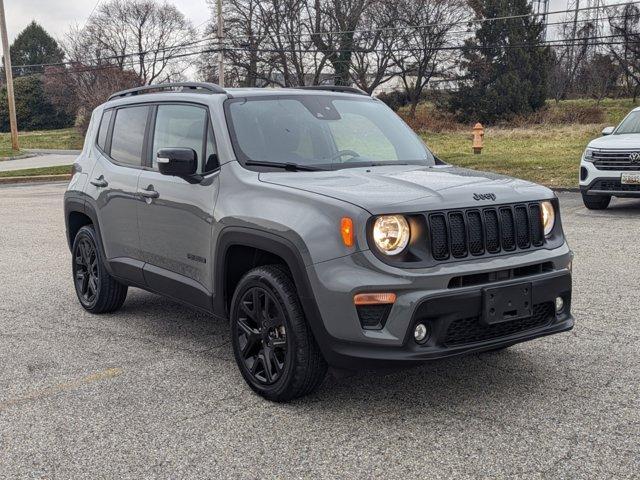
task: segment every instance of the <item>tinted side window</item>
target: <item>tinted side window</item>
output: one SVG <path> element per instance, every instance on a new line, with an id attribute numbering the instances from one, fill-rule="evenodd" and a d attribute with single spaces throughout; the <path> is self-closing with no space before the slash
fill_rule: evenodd
<path id="1" fill-rule="evenodd" d="M 107 136 L 110 122 L 112 116 L 113 110 L 108 110 L 103 113 L 99 129 L 97 144 L 104 152 L 106 149 Z"/>
<path id="2" fill-rule="evenodd" d="M 130 165 L 140 166 L 142 163 L 142 157 L 145 129 L 149 107 L 145 106 L 137 106 L 118 109 L 116 115 L 113 131 L 110 156 L 117 162 Z"/>
<path id="3" fill-rule="evenodd" d="M 185 105 L 160 105 L 157 110 L 153 146 L 153 167 L 157 169 L 157 152 L 164 148 L 191 148 L 197 153 L 199 167 L 197 172 L 202 172 L 203 163 L 204 140 L 206 120 L 206 109 L 197 107 Z"/>

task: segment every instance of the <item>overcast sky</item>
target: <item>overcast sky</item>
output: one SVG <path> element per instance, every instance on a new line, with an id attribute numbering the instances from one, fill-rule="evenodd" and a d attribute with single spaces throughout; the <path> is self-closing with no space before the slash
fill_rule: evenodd
<path id="1" fill-rule="evenodd" d="M 37 21 L 53 36 L 57 39 L 63 37 L 71 25 L 76 24 L 83 25 L 98 0 L 4 0 L 8 30 L 10 41 L 33 20 Z M 191 20 L 196 27 L 209 19 L 210 13 L 206 0 L 175 0 L 170 1 Z"/>
<path id="2" fill-rule="evenodd" d="M 29 23 L 34 19 L 39 23 L 52 35 L 56 38 L 63 38 L 71 25 L 76 24 L 83 25 L 89 15 L 98 1 L 109 1 L 107 0 L 4 0 L 10 41 Z M 194 26 L 200 26 L 209 19 L 211 14 L 205 0 L 168 0 L 192 20 Z M 550 11 L 556 11 L 566 9 L 571 0 L 550 0 Z M 619 3 L 624 0 L 602 0 L 606 4 Z M 550 18 L 551 22 L 560 20 L 559 16 Z M 588 0 L 583 0 L 580 5 L 586 5 Z"/>

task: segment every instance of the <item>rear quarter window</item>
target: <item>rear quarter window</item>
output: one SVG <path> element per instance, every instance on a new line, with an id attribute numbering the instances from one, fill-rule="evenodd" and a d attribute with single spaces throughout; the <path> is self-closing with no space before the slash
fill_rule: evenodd
<path id="1" fill-rule="evenodd" d="M 108 110 L 103 113 L 98 133 L 97 142 L 98 146 L 104 151 L 106 151 L 106 146 L 108 131 L 113 112 L 113 110 Z"/>

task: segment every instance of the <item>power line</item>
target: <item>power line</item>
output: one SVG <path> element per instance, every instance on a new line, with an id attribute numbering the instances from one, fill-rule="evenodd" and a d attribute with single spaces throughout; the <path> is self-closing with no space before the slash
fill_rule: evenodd
<path id="1" fill-rule="evenodd" d="M 537 13 L 478 19 L 470 19 L 451 22 L 447 24 L 439 23 L 400 27 L 391 27 L 380 29 L 374 29 L 328 32 L 311 32 L 281 35 L 275 35 L 278 37 L 291 38 L 318 35 L 330 35 L 346 33 L 375 33 L 381 31 L 387 31 L 414 30 L 446 25 L 451 26 L 473 23 L 482 23 L 494 21 L 502 21 L 512 19 L 520 19 L 538 15 Z M 177 49 L 190 47 L 201 44 L 208 41 L 217 41 L 217 37 L 205 37 L 201 39 L 157 49 L 103 57 L 99 60 L 119 60 L 130 57 L 137 57 L 143 55 L 155 54 Z M 72 66 L 78 62 L 75 61 L 68 61 L 44 64 L 16 65 L 11 68 L 17 69 L 20 68 L 37 68 L 61 66 Z M 600 9 L 640 4 L 640 0 L 636 0 L 631 2 L 609 5 L 605 5 L 586 7 L 579 9 L 581 11 Z M 575 8 L 570 10 L 559 10 L 547 13 L 547 15 L 575 12 Z M 249 35 L 233 35 L 234 39 L 250 38 L 254 39 L 257 38 Z M 558 25 L 572 23 L 573 20 L 566 20 L 553 23 L 553 25 Z M 469 33 L 473 32 L 461 31 L 449 32 L 446 34 Z M 101 0 L 98 0 L 94 8 L 96 9 Z"/>
<path id="2" fill-rule="evenodd" d="M 288 38 L 303 37 L 366 33 L 390 32 L 408 30 L 416 30 L 435 27 L 452 26 L 467 24 L 491 22 L 542 16 L 541 14 L 532 13 L 527 14 L 513 15 L 497 17 L 481 18 L 472 18 L 450 22 L 437 22 L 420 25 L 414 25 L 398 27 L 384 27 L 373 29 L 361 29 L 334 31 L 307 32 L 283 35 Z M 589 6 L 577 9 L 578 12 L 582 11 L 586 11 L 615 8 L 631 5 L 639 5 L 640 1 L 636 0 L 617 4 Z M 547 16 L 577 12 L 576 9 L 566 9 L 547 12 Z M 270 38 L 266 36 L 243 35 L 234 35 L 234 39 L 253 39 Z M 573 19 L 559 22 L 557 24 L 573 23 Z"/>
<path id="3" fill-rule="evenodd" d="M 85 29 L 88 22 L 91 18 L 102 0 L 97 0 L 87 18 L 86 18 L 82 28 L 83 30 Z"/>
<path id="4" fill-rule="evenodd" d="M 444 46 L 440 47 L 435 51 L 455 51 L 465 49 L 479 50 L 480 51 L 537 48 L 545 46 L 565 47 L 579 45 L 587 41 L 595 39 L 602 39 L 620 37 L 616 35 L 609 35 L 611 36 L 589 37 L 565 40 L 558 40 L 546 42 L 522 44 L 512 44 L 497 46 L 478 46 L 460 45 Z M 77 74 L 110 69 L 115 69 L 119 70 L 121 66 L 114 64 L 107 64 L 94 66 L 90 65 L 83 65 L 76 63 L 73 69 L 55 72 L 45 72 L 46 76 Z M 217 47 L 177 55 L 172 58 L 186 58 L 198 55 L 203 55 L 209 53 L 218 53 L 222 50 L 231 51 L 247 51 L 241 48 Z M 268 49 L 261 49 L 253 50 L 259 53 L 304 53 L 308 54 L 321 53 L 325 53 L 326 51 L 314 49 L 304 50 L 277 49 L 272 48 Z M 640 39 L 638 40 L 600 42 L 595 45 L 601 46 L 628 45 L 636 45 L 640 47 Z M 122 66 L 128 66 L 132 68 L 136 66 L 137 62 L 131 60 L 127 63 L 122 62 Z M 350 50 L 355 53 L 371 53 L 371 50 Z M 421 49 L 402 49 L 403 52 L 410 52 L 421 51 Z"/>

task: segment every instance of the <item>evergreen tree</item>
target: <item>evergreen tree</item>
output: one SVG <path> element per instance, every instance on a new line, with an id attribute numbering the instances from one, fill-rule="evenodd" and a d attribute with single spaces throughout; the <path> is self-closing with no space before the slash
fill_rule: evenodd
<path id="1" fill-rule="evenodd" d="M 472 0 L 471 5 L 479 19 L 487 19 L 511 16 L 523 16 L 516 18 L 485 21 L 481 23 L 474 39 L 468 40 L 463 48 L 461 65 L 466 74 L 466 81 L 462 82 L 450 101 L 450 108 L 460 120 L 465 122 L 478 121 L 489 123 L 534 111 L 545 105 L 550 54 L 542 39 L 544 27 L 540 21 L 532 15 L 532 8 L 527 0 Z"/>
<path id="2" fill-rule="evenodd" d="M 13 43 L 10 47 L 10 54 L 13 65 L 28 65 L 58 63 L 63 61 L 65 54 L 54 38 L 49 35 L 40 25 L 33 21 L 18 35 Z M 41 67 L 33 67 L 31 68 L 16 68 L 13 72 L 15 76 L 21 76 L 44 72 Z"/>
<path id="3" fill-rule="evenodd" d="M 18 126 L 21 131 L 43 130 L 73 127 L 74 117 L 69 113 L 53 105 L 46 96 L 42 79 L 37 75 L 16 78 L 14 84 Z M 6 85 L 0 91 L 0 132 L 8 132 L 10 128 Z"/>

